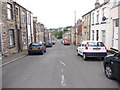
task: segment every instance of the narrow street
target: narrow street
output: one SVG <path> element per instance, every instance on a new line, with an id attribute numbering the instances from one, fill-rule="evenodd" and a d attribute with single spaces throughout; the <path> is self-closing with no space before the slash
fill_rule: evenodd
<path id="1" fill-rule="evenodd" d="M 118 82 L 114 80 L 110 80 L 105 77 L 103 69 L 103 61 L 95 60 L 92 59 L 88 61 L 84 61 L 81 57 L 76 55 L 76 47 L 72 46 L 65 46 L 59 42 L 52 48 L 48 48 L 46 53 L 43 55 L 33 55 L 27 56 L 17 61 L 7 65 L 3 67 L 2 72 L 3 84 L 3 88 L 118 88 Z"/>

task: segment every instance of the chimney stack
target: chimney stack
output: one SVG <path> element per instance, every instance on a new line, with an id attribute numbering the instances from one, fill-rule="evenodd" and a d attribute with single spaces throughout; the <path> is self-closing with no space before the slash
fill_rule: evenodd
<path id="1" fill-rule="evenodd" d="M 95 7 L 96 8 L 100 6 L 99 0 L 96 0 Z"/>

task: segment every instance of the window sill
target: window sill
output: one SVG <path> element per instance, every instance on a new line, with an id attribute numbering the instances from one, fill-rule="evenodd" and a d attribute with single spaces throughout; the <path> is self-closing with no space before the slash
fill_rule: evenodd
<path id="1" fill-rule="evenodd" d="M 99 25 L 99 23 L 96 23 L 96 25 Z"/>
<path id="2" fill-rule="evenodd" d="M 8 22 L 9 21 L 15 22 L 14 21 L 13 19 L 9 19 L 7 17 Z"/>
<path id="3" fill-rule="evenodd" d="M 106 22 L 101 22 L 101 24 L 106 24 Z"/>
<path id="4" fill-rule="evenodd" d="M 8 48 L 11 49 L 17 46 L 15 45 L 13 45 Z"/>

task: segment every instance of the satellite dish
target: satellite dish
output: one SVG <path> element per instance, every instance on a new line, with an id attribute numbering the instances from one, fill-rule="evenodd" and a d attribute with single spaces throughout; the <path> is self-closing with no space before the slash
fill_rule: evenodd
<path id="1" fill-rule="evenodd" d="M 104 20 L 108 19 L 104 16 L 103 15 L 102 21 L 106 21 Z"/>

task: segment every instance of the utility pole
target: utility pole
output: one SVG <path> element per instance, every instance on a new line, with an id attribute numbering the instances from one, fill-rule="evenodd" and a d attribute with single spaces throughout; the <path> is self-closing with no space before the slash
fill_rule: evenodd
<path id="1" fill-rule="evenodd" d="M 75 42 L 74 40 L 76 46 L 76 11 L 74 11 L 75 17 L 74 18 L 75 22 L 74 20 L 75 26 L 74 25 L 75 34 Z"/>

